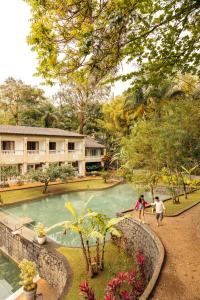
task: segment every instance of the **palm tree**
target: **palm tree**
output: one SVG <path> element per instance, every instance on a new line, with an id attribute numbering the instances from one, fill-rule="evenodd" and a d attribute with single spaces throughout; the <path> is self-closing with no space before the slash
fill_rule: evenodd
<path id="1" fill-rule="evenodd" d="M 97 214 L 95 213 L 85 213 L 85 207 L 82 211 L 80 215 L 78 215 L 78 213 L 71 202 L 67 202 L 65 206 L 71 214 L 74 220 L 70 221 L 66 221 L 60 222 L 48 228 L 47 231 L 48 232 L 55 228 L 60 227 L 64 228 L 64 233 L 66 234 L 69 230 L 73 232 L 78 233 L 80 238 L 83 255 L 85 262 L 86 266 L 86 270 L 89 271 L 91 267 L 90 265 L 91 261 L 90 256 L 90 252 L 87 244 L 87 247 L 86 244 L 89 235 L 88 230 L 85 224 L 85 220 L 93 215 Z"/>
<path id="2" fill-rule="evenodd" d="M 105 214 L 94 212 L 89 209 L 86 209 L 88 202 L 86 204 L 79 215 L 71 202 L 67 202 L 65 206 L 71 214 L 74 220 L 70 221 L 64 221 L 56 224 L 48 228 L 47 231 L 48 232 L 55 228 L 60 227 L 64 228 L 65 233 L 69 230 L 79 234 L 83 254 L 85 261 L 86 267 L 86 271 L 90 273 L 91 277 L 92 277 L 100 271 L 98 270 L 103 270 L 104 266 L 104 258 L 106 235 L 109 232 L 117 236 L 121 236 L 119 230 L 117 230 L 116 226 L 124 217 L 109 219 Z M 91 240 L 96 240 L 96 254 L 95 261 L 92 260 L 91 253 Z M 101 252 L 100 249 L 100 243 L 101 239 L 103 242 Z"/>

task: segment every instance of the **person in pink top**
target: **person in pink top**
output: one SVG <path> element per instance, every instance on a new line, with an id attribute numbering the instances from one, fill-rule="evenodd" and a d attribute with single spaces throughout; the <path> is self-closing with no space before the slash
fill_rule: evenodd
<path id="1" fill-rule="evenodd" d="M 135 206 L 135 210 L 137 210 L 139 214 L 139 221 L 143 223 L 145 223 L 145 219 L 144 212 L 145 208 L 149 203 L 144 200 L 144 195 L 141 195 L 136 202 Z"/>

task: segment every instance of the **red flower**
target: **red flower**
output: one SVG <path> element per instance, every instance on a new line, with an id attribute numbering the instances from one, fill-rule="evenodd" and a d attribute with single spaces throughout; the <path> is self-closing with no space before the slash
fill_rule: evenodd
<path id="1" fill-rule="evenodd" d="M 113 300 L 113 296 L 111 294 L 107 293 L 106 292 L 104 299 L 105 300 Z"/>
<path id="2" fill-rule="evenodd" d="M 127 300 L 131 299 L 130 298 L 129 292 L 125 290 L 121 292 L 121 296 L 124 297 L 121 299 Z"/>
<path id="3" fill-rule="evenodd" d="M 88 282 L 86 280 L 82 282 L 79 286 L 79 287 L 81 294 L 85 293 L 87 298 L 84 299 L 91 300 L 95 300 L 95 296 L 93 291 L 89 286 Z"/>
<path id="4" fill-rule="evenodd" d="M 137 262 L 140 266 L 144 266 L 145 261 L 145 257 L 143 253 L 140 251 L 139 250 L 136 254 L 136 258 Z"/>

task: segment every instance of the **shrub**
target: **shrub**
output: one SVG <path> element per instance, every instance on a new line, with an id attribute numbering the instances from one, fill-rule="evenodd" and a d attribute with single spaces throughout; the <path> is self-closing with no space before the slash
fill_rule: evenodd
<path id="1" fill-rule="evenodd" d="M 1 183 L 0 186 L 0 188 L 8 188 L 10 186 L 9 183 Z"/>
<path id="2" fill-rule="evenodd" d="M 21 270 L 20 276 L 21 280 L 20 284 L 23 286 L 25 291 L 31 291 L 35 289 L 36 288 L 36 284 L 33 280 L 37 273 L 36 270 L 36 264 L 32 261 L 28 261 L 30 260 L 23 259 L 19 264 L 20 272 Z"/>

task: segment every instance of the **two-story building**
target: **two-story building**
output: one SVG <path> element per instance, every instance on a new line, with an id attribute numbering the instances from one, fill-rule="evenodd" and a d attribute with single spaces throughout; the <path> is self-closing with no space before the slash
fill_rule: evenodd
<path id="1" fill-rule="evenodd" d="M 35 169 L 47 166 L 51 163 L 70 164 L 77 168 L 78 174 L 84 176 L 85 174 L 85 163 L 101 163 L 102 157 L 106 148 L 94 140 L 78 133 L 68 131 L 55 128 L 30 127 L 24 126 L 0 125 L 0 167 L 5 166 L 16 166 L 19 173 L 24 174 L 31 168 Z"/>

